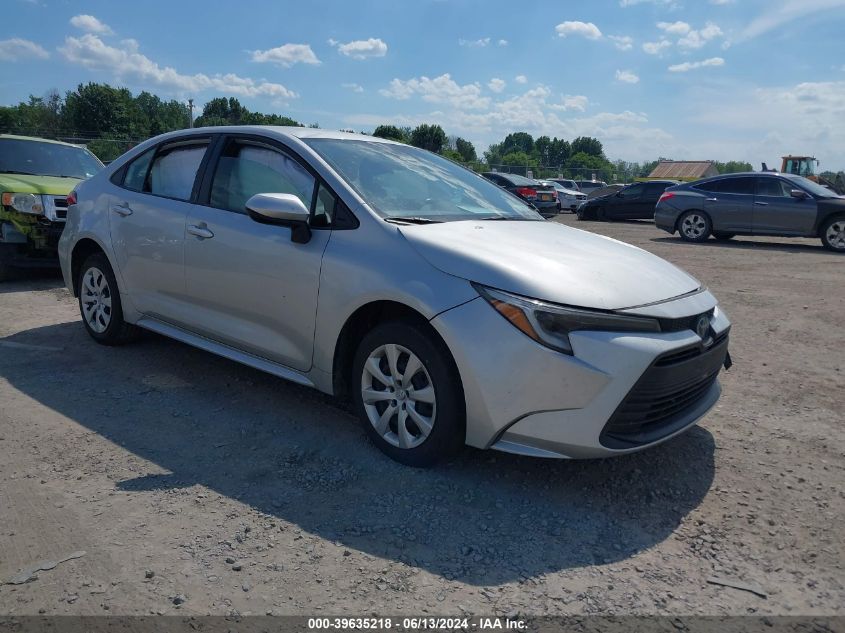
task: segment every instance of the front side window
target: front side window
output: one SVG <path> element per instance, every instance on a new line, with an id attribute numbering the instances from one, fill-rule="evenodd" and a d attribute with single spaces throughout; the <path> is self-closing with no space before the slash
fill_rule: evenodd
<path id="1" fill-rule="evenodd" d="M 632 199 L 641 197 L 645 189 L 645 185 L 637 184 L 624 189 L 620 193 L 622 194 L 621 197 L 627 199 Z"/>
<path id="2" fill-rule="evenodd" d="M 154 148 L 147 151 L 130 163 L 126 169 L 125 176 L 123 182 L 124 187 L 133 191 L 140 192 L 145 191 L 150 164 L 155 153 Z"/>
<path id="3" fill-rule="evenodd" d="M 735 177 L 733 178 L 726 178 L 707 182 L 697 186 L 696 188 L 715 193 L 740 194 L 753 195 L 755 188 L 755 178 L 751 177 Z"/>
<path id="4" fill-rule="evenodd" d="M 241 213 L 246 213 L 246 203 L 253 195 L 261 193 L 280 193 L 293 194 L 301 200 L 306 208 L 310 210 L 314 190 L 315 180 L 313 176 L 291 157 L 277 150 L 262 144 L 246 141 L 231 140 L 227 143 L 216 168 L 211 188 L 210 204 L 214 207 Z"/>
<path id="5" fill-rule="evenodd" d="M 777 178 L 764 178 L 757 178 L 757 188 L 756 193 L 758 196 L 781 197 L 791 197 L 791 191 L 792 187 L 786 182 Z"/>
<path id="6" fill-rule="evenodd" d="M 517 198 L 476 174 L 439 156 L 411 146 L 360 140 L 310 138 L 303 140 L 339 173 L 344 180 L 362 196 L 380 216 L 397 218 L 408 217 L 445 221 L 485 218 L 496 218 L 541 220 L 541 216 Z"/>
<path id="7" fill-rule="evenodd" d="M 208 145 L 207 141 L 199 143 L 192 142 L 169 145 L 159 150 L 151 166 L 147 185 L 143 190 L 156 195 L 186 201 L 190 199 L 197 174 Z"/>

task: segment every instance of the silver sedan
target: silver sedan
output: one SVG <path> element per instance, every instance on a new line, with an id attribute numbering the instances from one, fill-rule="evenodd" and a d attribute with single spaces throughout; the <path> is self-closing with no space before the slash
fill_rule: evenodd
<path id="1" fill-rule="evenodd" d="M 728 363 L 728 319 L 700 282 L 670 264 L 635 247 L 545 220 L 517 197 L 446 159 L 410 146 L 371 137 L 306 128 L 220 127 L 176 132 L 150 139 L 74 190 L 59 251 L 66 284 L 78 296 L 82 322 L 93 340 L 109 346 L 133 341 L 144 328 L 324 392 L 351 399 L 367 433 L 381 450 L 400 462 L 421 467 L 455 454 L 464 444 L 536 456 L 576 458 L 616 455 L 649 447 L 683 431 L 700 419 L 719 397 L 718 371 Z"/>

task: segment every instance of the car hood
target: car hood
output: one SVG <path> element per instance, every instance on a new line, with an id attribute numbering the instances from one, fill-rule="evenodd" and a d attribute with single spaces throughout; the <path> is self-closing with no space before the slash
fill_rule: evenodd
<path id="1" fill-rule="evenodd" d="M 399 226 L 400 232 L 423 258 L 443 272 L 488 286 L 534 298 L 567 305 L 603 309 L 621 309 L 667 300 L 696 290 L 701 286 L 698 281 L 672 264 L 639 248 L 608 238 L 553 222 L 539 221 L 488 221 L 469 220 L 426 225 Z"/>
<path id="2" fill-rule="evenodd" d="M 81 179 L 50 176 L 43 176 L 0 173 L 0 190 L 5 192 L 59 195 L 68 195 Z"/>

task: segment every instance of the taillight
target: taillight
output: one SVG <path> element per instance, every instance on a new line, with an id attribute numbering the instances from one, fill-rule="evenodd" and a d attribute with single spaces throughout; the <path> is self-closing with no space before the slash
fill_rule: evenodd
<path id="1" fill-rule="evenodd" d="M 75 189 L 68 194 L 67 199 L 67 204 L 68 206 L 72 205 L 77 204 L 77 197 Z"/>
<path id="2" fill-rule="evenodd" d="M 668 200 L 674 197 L 675 197 L 675 193 L 669 192 L 664 192 L 661 196 L 658 201 L 658 204 L 666 200 Z"/>
<path id="3" fill-rule="evenodd" d="M 526 187 L 521 187 L 516 189 L 517 194 L 524 197 L 532 198 L 536 197 L 537 193 L 535 189 L 530 188 Z"/>

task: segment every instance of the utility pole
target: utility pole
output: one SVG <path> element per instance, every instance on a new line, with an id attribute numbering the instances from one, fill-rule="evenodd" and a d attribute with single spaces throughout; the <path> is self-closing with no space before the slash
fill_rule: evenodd
<path id="1" fill-rule="evenodd" d="M 193 129 L 193 116 L 194 100 L 191 98 L 188 99 L 189 111 L 189 127 Z"/>

